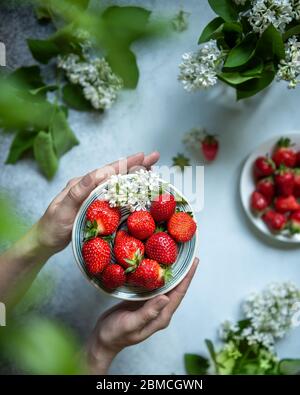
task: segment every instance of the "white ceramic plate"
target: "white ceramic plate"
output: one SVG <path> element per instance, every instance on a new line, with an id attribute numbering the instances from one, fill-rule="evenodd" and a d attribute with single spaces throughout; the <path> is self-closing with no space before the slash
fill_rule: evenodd
<path id="1" fill-rule="evenodd" d="M 290 138 L 296 150 L 300 150 L 300 132 L 293 132 L 275 137 L 263 143 L 251 154 L 250 154 L 245 163 L 242 170 L 240 182 L 240 194 L 243 207 L 249 219 L 259 231 L 271 239 L 290 244 L 300 244 L 300 234 L 291 236 L 288 231 L 277 234 L 271 232 L 260 217 L 253 214 L 250 207 L 250 197 L 255 188 L 255 183 L 253 173 L 253 166 L 255 159 L 259 156 L 263 156 L 267 154 L 271 155 L 278 140 L 282 137 L 286 137 Z"/>
<path id="2" fill-rule="evenodd" d="M 82 205 L 76 217 L 73 228 L 72 237 L 72 242 L 73 252 L 77 263 L 82 272 L 89 282 L 93 284 L 98 289 L 116 298 L 124 300 L 130 300 L 134 301 L 150 299 L 158 295 L 164 294 L 170 291 L 182 281 L 190 269 L 194 259 L 197 248 L 197 230 L 194 236 L 189 242 L 178 244 L 178 256 L 176 261 L 172 266 L 172 272 L 173 276 L 171 280 L 162 287 L 152 291 L 148 291 L 138 287 L 124 286 L 111 291 L 106 290 L 102 285 L 101 280 L 88 273 L 85 266 L 81 251 L 82 250 L 86 211 L 90 204 L 94 201 L 102 198 L 106 190 L 107 183 L 103 183 L 94 190 Z M 192 212 L 196 222 L 196 219 L 192 208 L 180 191 L 172 185 L 169 185 L 167 189 L 169 193 L 181 196 L 184 202 L 176 203 L 180 210 Z M 130 213 L 128 209 L 121 208 L 122 215 L 120 228 L 125 222 Z M 112 253 L 112 261 L 115 260 Z M 131 177 L 130 174 L 126 176 Z"/>

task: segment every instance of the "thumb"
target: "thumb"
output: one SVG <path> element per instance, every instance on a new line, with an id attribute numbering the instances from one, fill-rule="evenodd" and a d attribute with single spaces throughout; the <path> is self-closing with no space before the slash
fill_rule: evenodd
<path id="1" fill-rule="evenodd" d="M 164 295 L 155 297 L 154 299 L 149 300 L 139 309 L 132 313 L 131 330 L 140 330 L 144 328 L 147 324 L 156 319 L 165 306 L 169 303 L 169 298 Z"/>

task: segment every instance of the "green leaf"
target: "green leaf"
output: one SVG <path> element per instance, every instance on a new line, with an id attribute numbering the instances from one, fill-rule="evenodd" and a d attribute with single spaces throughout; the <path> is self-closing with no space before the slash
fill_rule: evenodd
<path id="1" fill-rule="evenodd" d="M 106 29 L 106 35 L 105 39 L 109 45 L 114 49 L 118 46 L 123 47 L 129 47 L 133 41 L 137 40 L 145 34 L 151 11 L 141 7 L 127 6 L 122 7 L 118 6 L 110 6 L 102 13 L 102 20 Z"/>
<path id="2" fill-rule="evenodd" d="M 135 89 L 137 85 L 139 78 L 139 72 L 136 60 L 135 54 L 129 49 L 123 48 L 119 48 L 118 50 L 109 52 L 107 55 L 107 60 L 111 67 L 114 73 L 118 75 L 122 78 L 125 88 L 131 89 Z"/>
<path id="3" fill-rule="evenodd" d="M 31 39 L 27 39 L 27 43 L 33 57 L 39 62 L 44 64 L 48 63 L 51 58 L 57 56 L 60 52 L 60 51 L 57 45 L 51 40 L 50 39 L 46 40 Z"/>
<path id="4" fill-rule="evenodd" d="M 5 163 L 8 164 L 14 164 L 21 158 L 23 154 L 31 148 L 33 147 L 34 140 L 36 135 L 37 134 L 31 131 L 21 130 L 15 135 L 15 136 L 13 141 L 11 145 L 9 153 Z"/>
<path id="5" fill-rule="evenodd" d="M 300 374 L 300 359 L 284 359 L 279 362 L 279 364 L 278 369 L 280 374 L 285 375 L 296 375 Z"/>
<path id="6" fill-rule="evenodd" d="M 245 66 L 246 67 L 245 70 L 240 71 L 241 75 L 246 76 L 256 76 L 262 73 L 264 69 L 264 65 L 262 60 L 259 58 L 253 58 L 250 63 Z"/>
<path id="7" fill-rule="evenodd" d="M 40 69 L 38 66 L 34 65 L 34 66 L 21 67 L 17 69 L 9 75 L 8 80 L 17 85 L 18 88 L 29 89 L 37 89 L 45 85 L 42 78 L 41 74 Z"/>
<path id="8" fill-rule="evenodd" d="M 45 85 L 38 88 L 29 90 L 29 92 L 33 95 L 39 95 L 43 97 L 46 97 L 46 93 L 52 91 L 54 91 L 58 89 L 58 86 L 56 85 Z"/>
<path id="9" fill-rule="evenodd" d="M 58 168 L 58 159 L 55 152 L 52 138 L 51 134 L 43 131 L 40 131 L 36 137 L 34 141 L 33 149 L 34 151 L 34 156 L 41 170 L 45 175 L 49 179 L 53 178 Z"/>
<path id="10" fill-rule="evenodd" d="M 206 375 L 209 367 L 209 362 L 206 358 L 199 355 L 193 354 L 185 354 L 184 357 L 185 368 L 187 373 L 191 375 Z"/>
<path id="11" fill-rule="evenodd" d="M 300 25 L 295 25 L 297 26 L 294 26 L 287 30 L 283 35 L 283 37 L 282 37 L 284 42 L 288 40 L 291 37 L 295 35 L 299 35 L 300 33 Z"/>
<path id="12" fill-rule="evenodd" d="M 69 83 L 68 83 L 62 88 L 63 99 L 67 105 L 79 111 L 89 111 L 93 109 L 93 108 L 89 101 L 86 100 L 83 94 L 82 89 L 80 86 Z"/>
<path id="13" fill-rule="evenodd" d="M 224 23 L 224 21 L 221 17 L 217 17 L 210 22 L 209 22 L 207 26 L 204 28 L 198 41 L 198 44 L 200 44 L 208 41 L 213 38 L 214 35 L 220 26 Z"/>
<path id="14" fill-rule="evenodd" d="M 79 144 L 78 140 L 69 126 L 64 112 L 59 109 L 57 106 L 54 111 L 53 117 L 51 121 L 49 129 L 52 137 L 53 146 L 58 157 L 60 157 L 74 146 Z"/>
<path id="15" fill-rule="evenodd" d="M 275 56 L 279 60 L 285 57 L 285 50 L 283 41 L 282 36 L 278 30 L 271 24 L 264 32 L 258 40 L 257 45 L 256 53 L 264 59 L 269 59 L 269 58 L 273 59 Z"/>
<path id="16" fill-rule="evenodd" d="M 254 78 L 254 76 L 246 76 L 239 72 L 223 72 L 218 75 L 218 78 L 227 83 L 231 85 L 235 85 L 243 83 Z"/>
<path id="17" fill-rule="evenodd" d="M 214 12 L 228 22 L 236 21 L 238 17 L 238 13 L 234 4 L 231 0 L 208 0 L 209 3 Z"/>
<path id="18" fill-rule="evenodd" d="M 45 5 L 41 5 L 37 7 L 36 6 L 35 13 L 37 20 L 42 23 L 47 23 L 51 21 L 52 18 L 52 14 L 49 6 Z"/>
<path id="19" fill-rule="evenodd" d="M 275 72 L 273 71 L 269 71 L 265 70 L 261 75 L 260 78 L 255 78 L 251 80 L 246 82 L 243 84 L 237 85 L 237 98 L 238 100 L 248 98 L 255 95 L 256 94 L 264 89 L 269 85 L 270 85 L 273 80 L 275 76 Z"/>
<path id="20" fill-rule="evenodd" d="M 214 348 L 214 346 L 211 340 L 207 339 L 205 339 L 205 343 L 210 354 L 210 356 L 213 362 L 214 362 L 216 373 L 220 372 L 219 371 L 219 368 L 217 360 L 216 355 Z"/>
<path id="21" fill-rule="evenodd" d="M 251 34 L 250 34 L 239 44 L 230 51 L 224 65 L 224 67 L 230 68 L 237 67 L 241 66 L 245 64 L 251 59 L 255 52 L 256 44 L 256 39 L 255 35 Z"/>

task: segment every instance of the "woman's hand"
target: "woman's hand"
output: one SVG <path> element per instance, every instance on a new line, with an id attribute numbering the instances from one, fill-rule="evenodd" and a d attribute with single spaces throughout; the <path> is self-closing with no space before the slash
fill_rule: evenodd
<path id="1" fill-rule="evenodd" d="M 183 298 L 188 288 L 195 273 L 198 263 L 198 259 L 196 258 L 188 274 L 182 282 L 174 289 L 166 295 L 158 296 L 145 302 L 122 302 L 106 312 L 100 317 L 92 334 L 88 343 L 87 352 L 89 370 L 93 374 L 105 374 L 116 354 L 126 347 L 142 342 L 156 332 L 167 327 L 173 315 Z"/>
<path id="2" fill-rule="evenodd" d="M 36 234 L 43 249 L 49 251 L 49 256 L 65 248 L 70 241 L 73 224 L 77 213 L 82 203 L 96 187 L 107 179 L 110 175 L 119 173 L 123 174 L 134 170 L 134 168 L 142 167 L 149 168 L 159 160 L 159 155 L 156 151 L 146 156 L 142 153 L 138 153 L 127 158 L 117 161 L 106 166 L 91 172 L 84 176 L 70 180 L 67 185 L 51 203 L 43 216 L 37 224 L 36 229 Z"/>

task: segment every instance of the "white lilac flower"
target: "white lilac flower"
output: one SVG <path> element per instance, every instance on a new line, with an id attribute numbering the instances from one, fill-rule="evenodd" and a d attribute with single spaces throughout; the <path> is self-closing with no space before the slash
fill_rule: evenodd
<path id="1" fill-rule="evenodd" d="M 299 20 L 300 20 L 300 0 L 291 0 L 293 9 L 293 15 L 294 19 Z"/>
<path id="2" fill-rule="evenodd" d="M 294 19 L 294 14 L 293 7 L 290 0 L 252 0 L 252 7 L 249 14 L 249 23 L 251 24 L 254 31 L 262 34 L 271 23 L 273 26 L 283 32 L 287 24 L 289 24 Z"/>
<path id="3" fill-rule="evenodd" d="M 199 148 L 199 145 L 206 131 L 205 128 L 200 127 L 198 128 L 193 128 L 187 132 L 185 134 L 182 140 L 186 147 L 190 149 L 195 148 Z"/>
<path id="4" fill-rule="evenodd" d="M 205 44 L 197 51 L 183 54 L 182 59 L 183 60 L 179 67 L 180 72 L 178 78 L 183 83 L 183 87 L 189 92 L 196 91 L 196 90 L 209 88 L 217 83 L 217 74 L 221 66 L 223 56 L 222 52 L 218 48 L 215 40 L 211 40 Z"/>
<path id="5" fill-rule="evenodd" d="M 291 88 L 295 88 L 300 81 L 300 43 L 294 35 L 287 42 L 285 46 L 285 59 L 280 60 L 279 69 L 277 75 L 277 80 L 283 80 L 289 82 L 288 87 Z"/>
<path id="6" fill-rule="evenodd" d="M 152 197 L 159 193 L 160 183 L 158 174 L 142 169 L 134 173 L 129 176 L 125 175 L 114 175 L 108 180 L 107 191 L 104 198 L 109 202 L 112 207 L 127 207 L 132 211 L 145 210 L 150 206 Z"/>
<path id="7" fill-rule="evenodd" d="M 88 57 L 82 60 L 77 54 L 69 54 L 58 58 L 58 67 L 64 70 L 68 79 L 69 79 L 71 83 L 80 85 L 82 87 L 84 96 L 92 105 L 96 109 L 109 109 L 117 98 L 117 93 L 122 87 L 122 79 L 113 73 L 111 68 L 104 58 L 97 58 L 93 59 Z"/>
<path id="8" fill-rule="evenodd" d="M 241 337 L 245 337 L 250 345 L 259 343 L 271 351 L 275 342 L 275 341 L 285 336 L 285 334 L 292 328 L 292 319 L 294 312 L 293 307 L 300 298 L 300 291 L 291 283 L 285 283 L 281 284 L 272 284 L 260 293 L 250 295 L 245 302 L 243 308 L 246 318 L 250 320 L 250 325 L 241 332 Z"/>
<path id="9" fill-rule="evenodd" d="M 239 330 L 238 326 L 230 321 L 229 320 L 225 320 L 221 325 L 219 329 L 219 336 L 221 340 L 227 341 L 229 337 L 231 337 L 236 334 Z"/>

